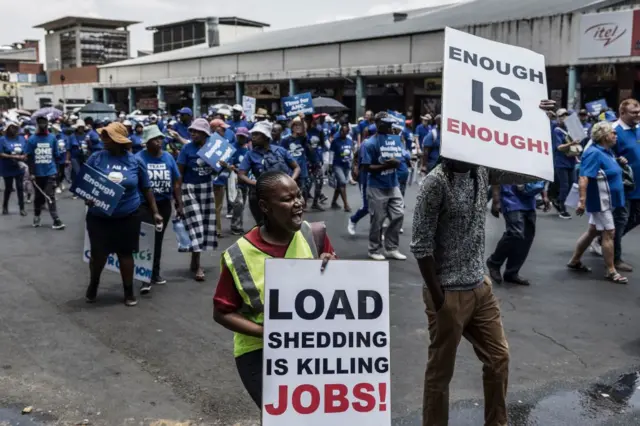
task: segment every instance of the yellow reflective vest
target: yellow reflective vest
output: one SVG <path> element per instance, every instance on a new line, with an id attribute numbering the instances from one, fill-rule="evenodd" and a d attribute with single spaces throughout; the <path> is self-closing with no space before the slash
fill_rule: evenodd
<path id="1" fill-rule="evenodd" d="M 243 300 L 243 306 L 238 312 L 254 323 L 263 324 L 264 320 L 264 282 L 265 260 L 272 257 L 258 249 L 243 236 L 222 254 L 221 259 L 222 265 L 227 267 L 233 278 L 236 287 Z M 311 225 L 307 222 L 303 222 L 301 229 L 295 233 L 284 257 L 290 259 L 309 259 L 318 258 L 318 252 Z M 238 357 L 244 354 L 263 348 L 263 339 L 234 332 L 234 356 Z"/>

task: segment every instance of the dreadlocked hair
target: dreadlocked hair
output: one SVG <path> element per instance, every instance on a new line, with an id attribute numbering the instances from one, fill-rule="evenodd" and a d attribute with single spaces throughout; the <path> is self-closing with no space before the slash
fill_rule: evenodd
<path id="1" fill-rule="evenodd" d="M 288 176 L 287 174 L 281 171 L 266 171 L 259 176 L 256 182 L 256 196 L 257 200 L 266 200 L 269 198 L 267 196 L 269 192 L 275 185 L 278 181 Z"/>
<path id="2" fill-rule="evenodd" d="M 445 159 L 441 159 L 441 164 L 444 172 L 450 184 L 454 183 L 453 182 L 454 176 L 454 172 L 452 166 L 453 160 Z M 477 176 L 477 168 L 470 169 L 470 176 L 473 181 L 474 187 L 474 206 L 477 201 L 479 186 Z"/>

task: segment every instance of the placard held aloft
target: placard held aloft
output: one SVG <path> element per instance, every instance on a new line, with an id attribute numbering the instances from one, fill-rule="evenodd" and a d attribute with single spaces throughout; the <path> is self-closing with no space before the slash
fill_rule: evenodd
<path id="1" fill-rule="evenodd" d="M 540 101 L 547 98 L 547 90 L 544 57 L 529 50 L 484 39 L 446 27 L 443 78 L 443 99 L 441 141 L 441 155 L 446 158 L 541 178 L 552 181 L 554 176 L 550 124 L 545 112 L 539 108 Z"/>

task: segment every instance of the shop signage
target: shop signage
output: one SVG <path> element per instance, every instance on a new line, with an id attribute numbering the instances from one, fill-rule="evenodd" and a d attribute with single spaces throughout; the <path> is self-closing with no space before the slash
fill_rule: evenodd
<path id="1" fill-rule="evenodd" d="M 529 50 L 480 38 L 451 28 L 446 28 L 443 76 L 441 155 L 447 158 L 536 177 L 552 181 L 554 176 L 550 126 L 546 113 L 539 108 L 540 101 L 547 98 L 547 89 L 544 56 Z"/>
<path id="2" fill-rule="evenodd" d="M 271 84 L 245 84 L 245 95 L 258 99 L 281 99 L 280 89 L 280 85 L 277 83 L 273 83 Z"/>
<path id="3" fill-rule="evenodd" d="M 579 43 L 579 58 L 585 58 L 619 57 L 631 55 L 632 45 L 633 23 L 634 12 L 628 10 L 624 11 L 581 15 Z"/>

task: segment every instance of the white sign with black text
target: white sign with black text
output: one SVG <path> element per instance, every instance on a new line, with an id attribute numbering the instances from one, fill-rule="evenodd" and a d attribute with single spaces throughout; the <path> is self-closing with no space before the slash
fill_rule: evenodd
<path id="1" fill-rule="evenodd" d="M 265 263 L 265 303 L 262 426 L 294 425 L 299 426 L 345 426 L 362 425 L 391 426 L 390 389 L 389 280 L 388 262 L 351 261 L 331 260 L 324 273 L 320 272 L 321 260 L 267 259 Z"/>
<path id="2" fill-rule="evenodd" d="M 597 58 L 612 57 L 631 56 L 632 44 L 633 22 L 633 10 L 623 10 L 614 12 L 604 13 L 588 14 L 580 15 L 579 58 Z"/>
<path id="3" fill-rule="evenodd" d="M 441 155 L 446 158 L 536 177 L 552 181 L 554 176 L 550 124 L 545 112 L 539 108 L 540 101 L 547 98 L 547 90 L 544 57 L 529 50 L 484 39 L 446 27 L 443 78 L 443 97 L 441 139 Z"/>

